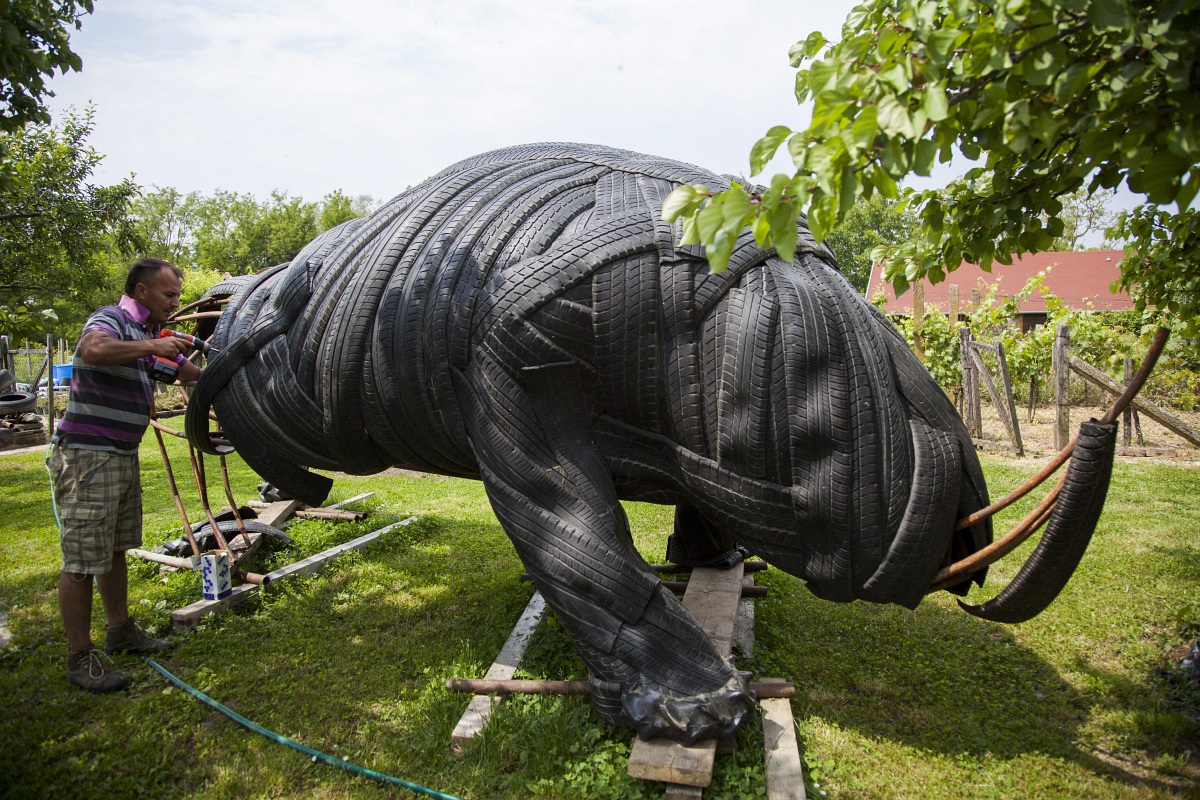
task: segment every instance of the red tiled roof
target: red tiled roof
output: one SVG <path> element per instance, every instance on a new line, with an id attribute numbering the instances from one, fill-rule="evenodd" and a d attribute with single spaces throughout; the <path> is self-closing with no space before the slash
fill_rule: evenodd
<path id="1" fill-rule="evenodd" d="M 1083 309 L 1089 301 L 1096 310 L 1129 310 L 1133 308 L 1132 299 L 1124 292 L 1113 294 L 1109 287 L 1120 275 L 1117 264 L 1125 255 L 1120 249 L 1076 252 L 1047 252 L 1014 258 L 1012 265 L 994 264 L 991 273 L 985 272 L 975 265 L 964 262 L 960 268 L 947 274 L 946 279 L 935 286 L 923 279 L 925 305 L 928 311 L 935 307 L 944 313 L 949 313 L 949 294 L 951 285 L 959 285 L 959 308 L 965 312 L 969 307 L 972 290 L 978 287 L 982 292 L 993 283 L 1000 283 L 999 297 L 1008 297 L 1020 291 L 1029 279 L 1042 270 L 1047 270 L 1045 286 L 1069 308 Z M 881 289 L 886 298 L 882 309 L 888 313 L 912 313 L 912 289 L 897 299 L 893 287 L 882 279 L 882 265 L 876 264 L 872 269 L 866 296 L 872 300 Z M 1035 292 L 1021 305 L 1020 312 L 1044 313 L 1047 305 L 1039 293 Z"/>

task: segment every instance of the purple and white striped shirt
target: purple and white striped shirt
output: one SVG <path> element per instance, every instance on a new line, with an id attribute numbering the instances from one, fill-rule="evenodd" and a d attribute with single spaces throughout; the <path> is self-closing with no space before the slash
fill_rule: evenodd
<path id="1" fill-rule="evenodd" d="M 73 357 L 71 386 L 67 410 L 56 430 L 53 441 L 63 447 L 128 453 L 136 452 L 150 419 L 154 386 L 147 369 L 154 357 L 148 356 L 113 366 L 96 366 L 83 361 L 78 344 Z M 121 341 L 146 340 L 158 335 L 158 326 L 151 330 L 144 327 L 150 312 L 131 298 L 123 295 L 119 306 L 102 307 L 92 314 L 83 328 L 83 334 L 93 331 L 103 331 Z"/>

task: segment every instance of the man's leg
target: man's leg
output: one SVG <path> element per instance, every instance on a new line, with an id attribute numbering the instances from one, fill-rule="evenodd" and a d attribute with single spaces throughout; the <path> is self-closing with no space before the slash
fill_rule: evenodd
<path id="1" fill-rule="evenodd" d="M 91 648 L 90 626 L 92 605 L 93 581 L 92 576 L 61 571 L 58 590 L 60 608 L 69 649 L 73 651 L 85 651 Z"/>
<path id="2" fill-rule="evenodd" d="M 95 577 L 107 619 L 107 626 L 112 628 L 129 620 L 128 605 L 128 576 L 125 550 L 114 552 L 110 572 Z"/>

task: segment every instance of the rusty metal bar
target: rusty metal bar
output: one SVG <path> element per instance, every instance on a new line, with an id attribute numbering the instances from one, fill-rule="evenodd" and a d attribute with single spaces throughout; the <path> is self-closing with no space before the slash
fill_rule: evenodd
<path id="1" fill-rule="evenodd" d="M 154 429 L 160 452 L 163 461 L 168 482 L 177 511 L 182 521 L 185 534 L 194 554 L 199 555 L 200 550 L 196 541 L 193 536 L 191 526 L 181 499 L 169 457 L 159 427 L 155 427 Z M 152 425 L 156 422 L 152 419 Z"/>
<path id="2" fill-rule="evenodd" d="M 452 678 L 446 680 L 445 686 L 450 691 L 480 694 L 544 694 L 591 695 L 591 686 L 588 681 L 535 680 L 509 679 L 474 679 Z M 792 683 L 780 680 L 766 680 L 750 683 L 749 688 L 760 698 L 789 698 L 795 696 L 795 688 Z"/>

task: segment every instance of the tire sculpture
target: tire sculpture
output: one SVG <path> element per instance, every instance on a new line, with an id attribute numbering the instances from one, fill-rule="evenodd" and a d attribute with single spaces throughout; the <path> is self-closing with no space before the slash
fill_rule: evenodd
<path id="1" fill-rule="evenodd" d="M 496 514 L 536 584 L 567 629 L 588 668 L 596 710 L 606 720 L 635 726 L 641 735 L 683 740 L 730 735 L 753 706 L 744 677 L 725 661 L 634 548 L 620 498 L 677 505 L 670 557 L 693 565 L 730 563 L 743 547 L 801 579 L 821 598 L 918 605 L 939 567 L 990 542 L 990 521 L 954 532 L 955 521 L 987 505 L 987 490 L 971 441 L 955 410 L 894 329 L 837 271 L 832 255 L 802 229 L 792 264 L 743 234 L 724 273 L 713 275 L 698 248 L 678 245 L 678 230 L 662 220 L 663 198 L 681 182 L 727 188 L 727 179 L 678 162 L 593 145 L 543 144 L 500 150 L 463 161 L 399 196 L 368 218 L 352 221 L 317 238 L 288 264 L 219 288 L 233 296 L 210 338 L 217 351 L 188 404 L 189 439 L 210 452 L 208 410 L 213 407 L 229 440 L 263 479 L 311 505 L 323 501 L 330 482 L 305 467 L 369 474 L 394 466 L 482 480 Z"/>

